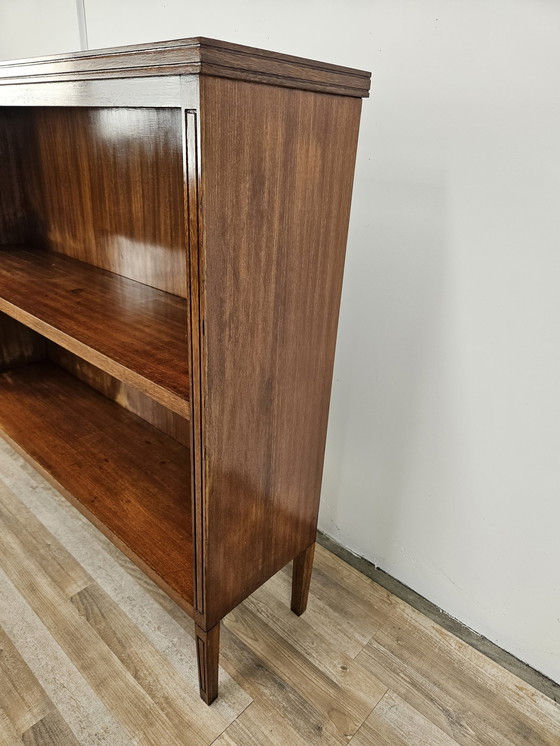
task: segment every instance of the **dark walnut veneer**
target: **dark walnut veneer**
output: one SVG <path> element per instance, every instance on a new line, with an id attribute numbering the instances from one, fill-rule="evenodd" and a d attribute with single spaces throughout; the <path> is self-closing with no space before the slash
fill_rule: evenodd
<path id="1" fill-rule="evenodd" d="M 0 432 L 195 619 L 201 695 L 208 704 L 217 696 L 220 619 L 283 566 L 294 559 L 292 610 L 299 615 L 305 610 L 311 575 L 361 102 L 369 89 L 369 73 L 203 38 L 0 63 Z"/>

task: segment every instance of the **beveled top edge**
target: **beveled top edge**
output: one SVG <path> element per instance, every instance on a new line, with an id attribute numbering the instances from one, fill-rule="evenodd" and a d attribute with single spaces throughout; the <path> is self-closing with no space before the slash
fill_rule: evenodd
<path id="1" fill-rule="evenodd" d="M 368 95 L 371 76 L 369 72 L 304 58 L 202 37 L 189 38 L 75 52 L 5 61 L 0 61 L 0 84 L 43 82 L 111 77 L 130 77 L 178 74 L 205 74 L 266 82 L 274 84 L 362 97 Z"/>

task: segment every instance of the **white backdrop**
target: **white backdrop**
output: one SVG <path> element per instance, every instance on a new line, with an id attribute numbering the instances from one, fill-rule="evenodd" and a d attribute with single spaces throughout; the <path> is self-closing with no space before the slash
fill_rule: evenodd
<path id="1" fill-rule="evenodd" d="M 560 286 L 560 4 L 541 0 L 276 0 L 194 3 L 176 0 L 84 0 L 90 48 L 202 34 L 374 71 L 373 96 L 364 105 L 330 422 L 320 525 L 326 533 L 375 563 L 465 623 L 556 680 L 560 680 Z M 79 39 L 76 6 L 71 0 L 21 0 L 0 3 L 0 58 L 78 49 Z"/>

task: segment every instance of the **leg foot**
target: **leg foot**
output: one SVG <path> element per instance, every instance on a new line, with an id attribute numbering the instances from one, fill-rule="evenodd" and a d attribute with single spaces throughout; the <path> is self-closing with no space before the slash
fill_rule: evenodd
<path id="1" fill-rule="evenodd" d="M 307 605 L 315 547 L 315 542 L 296 557 L 293 562 L 292 590 L 291 609 L 296 615 L 300 616 L 305 610 Z"/>
<path id="2" fill-rule="evenodd" d="M 201 698 L 209 705 L 215 700 L 218 694 L 219 639 L 220 627 L 220 622 L 211 629 L 207 631 L 195 624 L 198 665 L 200 693 Z"/>

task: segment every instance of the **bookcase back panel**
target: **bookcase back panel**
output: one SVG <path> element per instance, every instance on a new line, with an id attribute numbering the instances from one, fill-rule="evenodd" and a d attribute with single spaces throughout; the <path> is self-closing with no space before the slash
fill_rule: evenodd
<path id="1" fill-rule="evenodd" d="M 14 125 L 10 110 L 0 109 L 0 245 L 11 244 L 18 244 L 28 240 L 28 213 L 23 185 L 24 177 L 21 160 L 22 133 L 18 127 Z"/>
<path id="2" fill-rule="evenodd" d="M 183 445 L 189 447 L 190 443 L 190 425 L 189 420 L 172 411 L 134 387 L 121 381 L 76 355 L 55 344 L 23 324 L 0 311 L 0 373 L 38 362 L 48 360 L 127 410 L 133 413 Z"/>
<path id="3" fill-rule="evenodd" d="M 5 204 L 0 210 L 0 239 L 4 243 L 22 241 L 21 191 L 24 195 L 27 241 L 186 298 L 186 256 L 184 235 L 181 124 L 180 110 L 175 108 L 98 108 L 32 107 L 5 109 L 2 127 L 5 157 L 12 177 L 17 164 L 20 174 L 9 182 L 18 184 L 17 191 L 5 198 Z"/>
<path id="4" fill-rule="evenodd" d="M 74 354 L 51 342 L 47 342 L 47 353 L 50 360 L 74 376 L 124 408 L 140 417 L 175 440 L 188 447 L 190 443 L 190 425 L 189 420 L 172 411 L 132 386 L 121 381 Z"/>
<path id="5" fill-rule="evenodd" d="M 0 373 L 18 367 L 45 359 L 47 353 L 46 340 L 39 335 L 5 314 L 0 312 Z"/>

